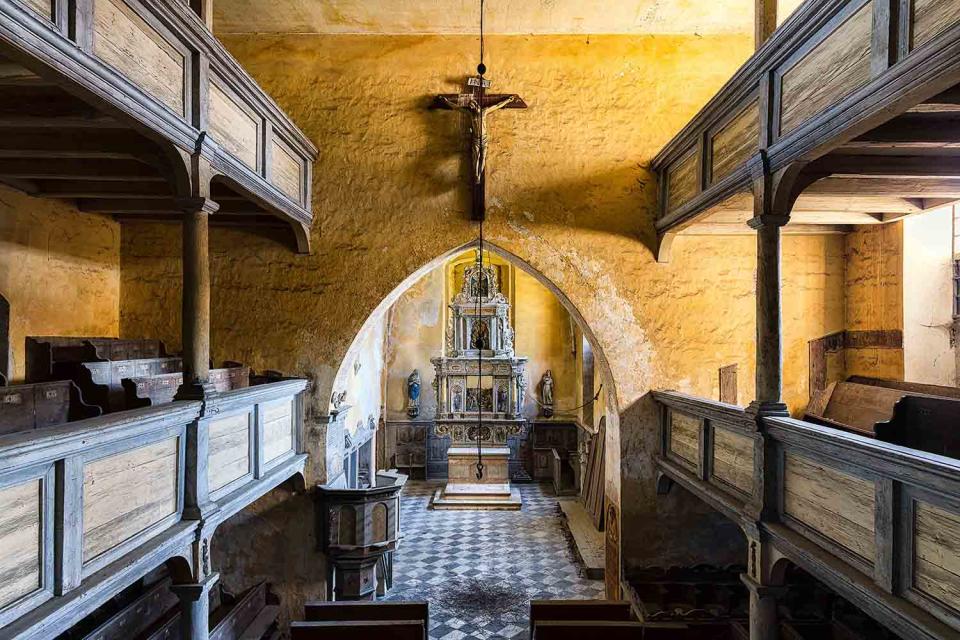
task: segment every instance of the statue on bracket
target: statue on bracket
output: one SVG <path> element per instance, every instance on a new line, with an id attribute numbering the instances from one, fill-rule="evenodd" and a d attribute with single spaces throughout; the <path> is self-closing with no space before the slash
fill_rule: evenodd
<path id="1" fill-rule="evenodd" d="M 553 408 L 554 402 L 554 382 L 551 370 L 547 369 L 541 380 L 540 387 L 540 403 L 543 416 L 548 417 L 552 417 L 554 412 Z"/>
<path id="2" fill-rule="evenodd" d="M 420 410 L 421 382 L 419 371 L 415 369 L 409 376 L 407 380 L 407 415 L 411 418 L 415 418 L 419 416 Z"/>

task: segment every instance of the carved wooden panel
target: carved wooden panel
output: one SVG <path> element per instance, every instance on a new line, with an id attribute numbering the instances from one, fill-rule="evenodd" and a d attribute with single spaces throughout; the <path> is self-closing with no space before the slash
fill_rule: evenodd
<path id="1" fill-rule="evenodd" d="M 699 465 L 700 431 L 701 420 L 699 418 L 672 411 L 670 411 L 671 423 L 669 443 L 670 447 L 670 452 L 695 466 Z"/>
<path id="2" fill-rule="evenodd" d="M 960 516 L 924 502 L 918 500 L 915 504 L 914 535 L 914 555 L 913 582 L 916 589 L 956 611 L 960 612 Z"/>
<path id="3" fill-rule="evenodd" d="M 695 149 L 672 165 L 667 172 L 667 211 L 673 211 L 692 199 L 699 192 L 699 153 Z"/>
<path id="4" fill-rule="evenodd" d="M 784 513 L 871 563 L 875 557 L 875 490 L 874 483 L 851 475 L 825 465 L 795 454 L 786 454 L 784 465 L 784 490 L 783 507 Z"/>
<path id="5" fill-rule="evenodd" d="M 388 537 L 387 525 L 388 521 L 388 509 L 385 503 L 378 503 L 372 507 L 371 524 L 371 543 L 385 542 Z"/>
<path id="6" fill-rule="evenodd" d="M 782 76 L 781 91 L 780 134 L 786 134 L 868 81 L 871 77 L 870 56 L 872 21 L 872 3 L 867 3 L 846 20 Z"/>
<path id="7" fill-rule="evenodd" d="M 263 405 L 261 409 L 263 416 L 263 451 L 264 461 L 268 462 L 277 458 L 293 449 L 293 416 L 291 400 L 282 400 L 277 402 Z"/>
<path id="8" fill-rule="evenodd" d="M 177 512 L 178 482 L 178 437 L 166 440 L 110 456 L 88 463 L 84 467 L 83 508 L 83 561 L 88 561 Z"/>
<path id="9" fill-rule="evenodd" d="M 731 404 L 737 404 L 738 400 L 738 364 L 733 364 L 719 368 L 719 400 L 724 403 Z"/>
<path id="10" fill-rule="evenodd" d="M 271 150 L 271 182 L 284 193 L 298 203 L 302 203 L 302 164 L 290 150 L 283 143 L 273 140 Z"/>
<path id="11" fill-rule="evenodd" d="M 208 483 L 210 491 L 216 491 L 250 472 L 251 464 L 249 453 L 249 414 L 244 413 L 212 421 L 209 425 L 209 442 Z"/>
<path id="12" fill-rule="evenodd" d="M 243 106 L 229 93 L 211 82 L 209 89 L 209 123 L 211 136 L 225 149 L 253 170 L 257 170 L 258 145 L 260 134 L 259 118 Z"/>
<path id="13" fill-rule="evenodd" d="M 733 486 L 747 494 L 752 494 L 754 479 L 754 443 L 752 439 L 744 435 L 716 425 L 714 429 L 713 464 L 713 476 Z"/>
<path id="14" fill-rule="evenodd" d="M 711 183 L 715 183 L 728 175 L 745 162 L 758 151 L 760 127 L 758 102 L 754 101 L 724 126 L 713 136 L 711 146 Z"/>
<path id="15" fill-rule="evenodd" d="M 356 512 L 354 508 L 350 506 L 343 506 L 338 509 L 336 516 L 336 526 L 337 538 L 335 543 L 341 545 L 354 545 L 357 543 L 356 520 Z"/>
<path id="16" fill-rule="evenodd" d="M 20 0 L 23 4 L 32 9 L 46 19 L 51 20 L 53 19 L 53 8 L 51 0 Z"/>
<path id="17" fill-rule="evenodd" d="M 0 609 L 42 587 L 42 560 L 41 533 L 43 525 L 42 492 L 42 480 L 34 479 L 0 490 L 0 577 Z"/>
<path id="18" fill-rule="evenodd" d="M 121 0 L 94 0 L 94 54 L 180 115 L 185 114 L 185 85 L 184 56 Z"/>
<path id="19" fill-rule="evenodd" d="M 960 4 L 955 0 L 914 0 L 913 7 L 912 27 L 913 33 L 913 48 L 919 47 L 933 39 L 948 28 L 956 25 L 960 20 Z"/>

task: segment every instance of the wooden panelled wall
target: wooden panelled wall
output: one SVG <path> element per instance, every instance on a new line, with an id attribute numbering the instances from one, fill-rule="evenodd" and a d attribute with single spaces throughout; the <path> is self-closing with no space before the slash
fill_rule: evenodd
<path id="1" fill-rule="evenodd" d="M 702 129 L 685 148 L 676 149 L 669 163 L 662 168 L 661 216 L 667 216 L 682 208 L 702 192 L 729 179 L 743 181 L 748 160 L 763 149 L 801 128 L 830 106 L 849 96 L 885 70 L 872 63 L 879 53 L 873 50 L 884 42 L 874 31 L 881 28 L 874 19 L 875 4 L 892 0 L 847 0 L 836 3 L 838 10 L 819 30 L 795 46 L 793 53 L 784 57 L 768 56 L 774 64 L 768 70 L 771 81 L 756 80 L 752 86 L 743 86 L 741 78 L 735 78 L 720 94 L 726 102 L 689 126 L 693 132 Z M 903 38 L 901 58 L 930 42 L 960 20 L 960 3 L 953 0 L 904 0 L 899 3 L 910 10 L 902 12 L 900 30 L 910 36 Z M 763 132 L 769 125 L 769 135 Z"/>
<path id="2" fill-rule="evenodd" d="M 204 28 L 180 18 L 181 25 L 175 18 L 188 9 L 173 10 L 175 4 L 153 0 L 92 0 L 88 3 L 73 3 L 66 0 L 17 0 L 67 33 L 69 22 L 77 25 L 76 30 L 88 30 L 76 36 L 78 43 L 90 53 L 190 125 L 207 132 L 214 143 L 243 170 L 239 175 L 253 175 L 265 180 L 301 209 L 309 206 L 308 193 L 312 155 L 315 151 L 275 105 L 236 64 Z M 215 50 L 205 60 L 207 64 L 196 64 L 196 51 Z M 215 47 L 201 43 L 201 39 L 216 43 Z M 184 27 L 174 32 L 170 24 Z M 159 15 L 166 8 L 171 14 Z"/>

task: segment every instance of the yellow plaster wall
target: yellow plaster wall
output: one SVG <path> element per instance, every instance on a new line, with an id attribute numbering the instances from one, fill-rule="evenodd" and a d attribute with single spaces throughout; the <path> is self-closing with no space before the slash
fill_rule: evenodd
<path id="1" fill-rule="evenodd" d="M 25 372 L 24 351 L 25 337 L 31 335 L 117 336 L 119 327 L 120 285 L 119 267 L 120 247 L 119 224 L 107 218 L 77 211 L 74 207 L 54 200 L 33 198 L 0 186 L 0 292 L 10 303 L 10 369 L 13 381 L 22 381 Z"/>
<path id="2" fill-rule="evenodd" d="M 845 279 L 846 297 L 845 310 L 847 331 L 903 330 L 903 225 L 898 223 L 860 227 L 846 236 L 846 275 Z M 903 380 L 904 370 L 903 349 L 891 348 L 845 349 L 845 372 L 848 376 L 859 375 Z"/>
<path id="3" fill-rule="evenodd" d="M 739 361 L 741 398 L 750 401 L 753 384 L 755 238 L 681 237 L 675 242 L 673 263 L 660 265 L 653 258 L 655 185 L 647 163 L 732 74 L 752 51 L 752 35 L 726 37 L 664 36 L 651 37 L 591 36 L 490 37 L 487 45 L 494 90 L 520 92 L 531 108 L 498 113 L 491 118 L 486 239 L 539 275 L 553 292 L 565 296 L 586 327 L 596 352 L 598 377 L 606 374 L 609 415 L 606 492 L 621 509 L 625 561 L 635 563 L 742 562 L 741 549 L 732 546 L 727 557 L 718 557 L 718 539 L 741 540 L 739 530 L 683 491 L 657 501 L 651 455 L 656 447 L 656 411 L 648 391 L 668 387 L 716 398 L 718 368 Z M 426 109 L 435 93 L 453 91 L 476 64 L 475 38 L 430 36 L 247 36 L 226 39 L 227 46 L 321 149 L 314 173 L 314 255 L 303 257 L 269 241 L 233 229 L 212 231 L 212 340 L 215 360 L 230 357 L 260 368 L 270 366 L 312 378 L 309 447 L 321 446 L 325 413 L 337 369 L 366 318 L 404 279 L 436 258 L 476 239 L 478 227 L 469 222 L 463 143 L 457 115 Z M 179 234 L 175 227 L 131 224 L 123 236 L 123 330 L 127 335 L 154 334 L 174 340 L 178 334 L 179 284 L 166 279 L 178 268 Z M 843 276 L 839 240 L 790 237 L 784 240 L 788 354 L 805 353 L 807 340 L 835 329 L 837 297 L 825 290 Z M 322 574 L 305 572 L 281 588 L 293 616 L 301 598 L 322 593 Z M 787 357 L 787 399 L 795 407 L 805 398 L 806 362 Z M 284 523 L 286 536 L 310 535 L 304 524 Z M 822 312 L 804 313 L 805 297 Z"/>

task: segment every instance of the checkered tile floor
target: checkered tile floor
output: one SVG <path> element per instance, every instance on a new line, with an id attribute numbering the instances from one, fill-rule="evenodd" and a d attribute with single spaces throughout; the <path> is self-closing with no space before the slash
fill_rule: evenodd
<path id="1" fill-rule="evenodd" d="M 528 608 L 530 599 L 597 599 L 603 597 L 603 582 L 582 578 L 564 531 L 556 498 L 548 485 L 519 484 L 523 501 L 522 511 L 433 511 L 428 509 L 430 498 L 440 483 L 410 482 L 403 491 L 401 525 L 405 536 L 395 556 L 393 587 L 386 600 L 427 600 L 430 604 L 430 636 L 432 640 L 499 639 L 528 638 Z"/>

